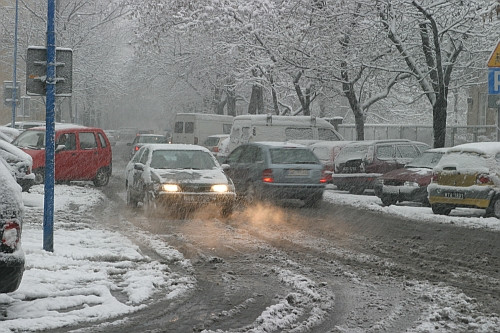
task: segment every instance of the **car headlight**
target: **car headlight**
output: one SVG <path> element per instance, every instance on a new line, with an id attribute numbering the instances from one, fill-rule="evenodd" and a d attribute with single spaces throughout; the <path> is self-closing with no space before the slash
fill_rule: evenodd
<path id="1" fill-rule="evenodd" d="M 404 186 L 411 187 L 419 187 L 419 184 L 417 182 L 413 182 L 407 181 L 404 184 Z"/>
<path id="2" fill-rule="evenodd" d="M 219 193 L 224 193 L 229 191 L 229 189 L 228 185 L 222 184 L 218 184 L 216 185 L 212 185 L 211 190 L 211 191 Z"/>
<path id="3" fill-rule="evenodd" d="M 178 192 L 180 191 L 180 187 L 176 184 L 163 184 L 162 186 L 162 190 L 168 192 Z"/>

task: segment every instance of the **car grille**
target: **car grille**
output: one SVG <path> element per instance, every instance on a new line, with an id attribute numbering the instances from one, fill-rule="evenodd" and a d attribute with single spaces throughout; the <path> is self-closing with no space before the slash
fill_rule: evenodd
<path id="1" fill-rule="evenodd" d="M 404 181 L 396 180 L 384 180 L 384 185 L 393 186 L 402 186 L 404 185 Z"/>
<path id="2" fill-rule="evenodd" d="M 180 184 L 181 191 L 184 192 L 198 193 L 211 192 L 211 190 L 212 184 Z"/>

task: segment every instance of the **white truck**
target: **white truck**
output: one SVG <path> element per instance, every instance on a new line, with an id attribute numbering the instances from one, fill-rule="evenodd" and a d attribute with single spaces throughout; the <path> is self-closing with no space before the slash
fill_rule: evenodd
<path id="1" fill-rule="evenodd" d="M 177 113 L 174 122 L 174 130 L 172 136 L 172 143 L 198 144 L 201 145 L 210 135 L 221 134 L 228 134 L 230 133 L 234 117 L 233 116 L 212 114 L 198 113 Z"/>
<path id="2" fill-rule="evenodd" d="M 281 142 L 293 140 L 297 142 L 304 141 L 320 140 L 333 141 L 340 141 L 344 139 L 335 129 L 331 123 L 324 119 L 313 116 L 281 116 L 267 114 L 269 115 L 243 115 L 234 117 L 233 124 L 227 149 L 229 153 L 235 148 L 243 143 L 261 141 L 279 141 Z"/>

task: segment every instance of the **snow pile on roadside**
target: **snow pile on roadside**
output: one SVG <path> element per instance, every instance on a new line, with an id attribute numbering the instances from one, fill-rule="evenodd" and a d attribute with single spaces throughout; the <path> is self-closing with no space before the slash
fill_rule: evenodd
<path id="1" fill-rule="evenodd" d="M 191 284 L 187 284 L 182 276 L 170 272 L 169 267 L 142 254 L 137 246 L 119 233 L 99 228 L 99 221 L 95 221 L 89 211 L 96 205 L 105 200 L 104 193 L 93 187 L 57 185 L 55 189 L 54 226 L 54 252 L 43 251 L 43 186 L 35 186 L 30 193 L 23 193 L 26 210 L 25 222 L 23 228 L 22 246 L 26 254 L 26 269 L 19 290 L 9 294 L 0 294 L 0 332 L 53 329 L 85 322 L 93 322 L 105 320 L 136 311 L 146 306 L 145 303 L 157 292 L 167 290 L 174 298 L 186 292 Z M 179 252 L 170 254 L 181 260 Z"/>
<path id="2" fill-rule="evenodd" d="M 384 207 L 378 197 L 371 195 L 355 195 L 332 191 L 325 191 L 324 196 L 324 200 L 331 203 L 354 206 L 375 211 L 379 211 L 384 213 L 421 221 L 445 224 L 454 224 L 460 226 L 471 228 L 488 228 L 493 230 L 500 231 L 500 219 L 493 217 L 486 218 L 481 215 L 484 215 L 484 210 L 474 209 L 457 209 L 451 212 L 450 216 L 438 215 L 434 214 L 430 207 L 425 207 L 414 205 L 393 205 Z"/>

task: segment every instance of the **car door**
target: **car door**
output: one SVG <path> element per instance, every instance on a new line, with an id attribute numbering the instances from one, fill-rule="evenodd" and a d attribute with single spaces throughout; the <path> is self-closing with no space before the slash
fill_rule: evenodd
<path id="1" fill-rule="evenodd" d="M 248 145 L 241 145 L 233 150 L 228 156 L 224 164 L 229 164 L 229 168 L 225 169 L 225 173 L 232 179 L 237 193 L 243 193 L 245 190 L 245 182 L 246 180 L 242 178 L 243 172 L 245 166 L 240 163 L 240 159 L 242 155 L 247 149 Z"/>
<path id="2" fill-rule="evenodd" d="M 132 195 L 137 198 L 143 198 L 144 196 L 145 183 L 144 180 L 144 173 L 150 171 L 147 165 L 149 158 L 150 153 L 150 149 L 146 148 L 140 157 L 139 162 L 134 164 L 131 173 L 132 177 L 130 182 L 129 180 L 129 186 L 131 190 Z"/>
<path id="3" fill-rule="evenodd" d="M 99 166 L 99 149 L 97 139 L 95 133 L 92 131 L 86 131 L 82 130 L 77 132 L 77 149 L 79 148 L 78 152 L 75 159 L 73 161 L 75 168 L 74 172 L 73 172 L 75 179 L 83 179 L 90 180 L 94 178 L 96 174 L 97 170 Z"/>
<path id="4" fill-rule="evenodd" d="M 76 140 L 76 132 L 69 132 L 67 133 L 61 133 L 57 136 L 55 145 L 56 149 L 55 156 L 55 179 L 59 181 L 72 180 L 80 179 L 80 168 L 82 168 L 81 163 L 85 164 L 85 161 L 79 161 Z"/>
<path id="5" fill-rule="evenodd" d="M 411 144 L 398 144 L 396 147 L 396 168 L 402 168 L 408 163 L 416 157 L 421 155 L 420 151 L 413 145 Z"/>

